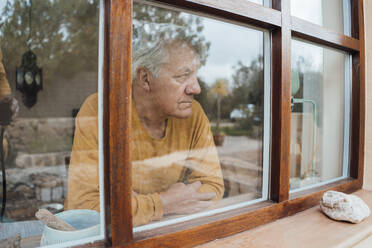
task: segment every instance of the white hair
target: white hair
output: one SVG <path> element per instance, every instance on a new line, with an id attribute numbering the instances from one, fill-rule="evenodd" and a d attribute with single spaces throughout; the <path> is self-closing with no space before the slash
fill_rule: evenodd
<path id="1" fill-rule="evenodd" d="M 170 44 L 177 42 L 183 42 L 189 44 L 192 48 L 189 38 L 181 34 L 185 34 L 185 27 L 180 26 L 173 24 L 164 24 L 154 23 L 140 22 L 133 20 L 133 46 L 132 67 L 133 83 L 136 78 L 136 70 L 141 67 L 147 68 L 155 77 L 158 77 L 162 66 L 169 61 L 169 53 L 168 49 Z M 156 33 L 151 36 L 151 31 Z"/>
<path id="2" fill-rule="evenodd" d="M 136 77 L 136 72 L 138 68 L 143 67 L 147 68 L 155 77 L 158 77 L 162 65 L 168 61 L 169 57 L 168 50 L 166 47 L 167 42 L 161 40 L 152 47 L 148 48 L 143 46 L 139 47 L 134 47 L 133 52 L 132 65 L 132 69 L 133 81 Z"/>

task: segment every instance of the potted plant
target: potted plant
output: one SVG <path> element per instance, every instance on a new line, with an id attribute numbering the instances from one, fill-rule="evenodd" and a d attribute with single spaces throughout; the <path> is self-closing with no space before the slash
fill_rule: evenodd
<path id="1" fill-rule="evenodd" d="M 221 113 L 221 102 L 222 98 L 226 96 L 228 93 L 227 84 L 227 80 L 225 79 L 217 79 L 213 85 L 212 84 L 211 91 L 216 95 L 217 103 L 217 116 L 216 127 L 213 135 L 214 141 L 216 146 L 222 146 L 224 141 L 225 135 L 220 129 Z"/>

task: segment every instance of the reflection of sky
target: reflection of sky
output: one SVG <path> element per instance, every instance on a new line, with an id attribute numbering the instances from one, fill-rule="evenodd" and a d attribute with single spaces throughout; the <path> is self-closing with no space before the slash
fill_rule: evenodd
<path id="1" fill-rule="evenodd" d="M 300 65 L 301 69 L 301 70 L 322 72 L 323 70 L 323 47 L 311 44 L 312 43 L 302 42 L 304 41 L 293 40 L 292 43 L 292 56 L 291 54 L 292 60 L 292 65 L 293 69 L 297 69 L 297 65 L 296 64 L 300 57 L 303 57 L 305 62 Z"/>
<path id="2" fill-rule="evenodd" d="M 303 69 L 314 71 L 321 71 L 323 62 L 323 47 L 313 45 L 309 43 L 301 42 L 294 40 L 292 43 L 292 66 L 296 67 L 296 62 L 300 56 L 304 58 L 307 65 L 302 65 Z M 297 17 L 314 23 L 319 25 L 323 25 L 322 8 L 322 0 L 291 0 L 291 14 Z"/>
<path id="3" fill-rule="evenodd" d="M 314 23 L 320 25 L 322 25 L 323 21 L 322 14 L 322 0 L 291 0 L 291 13 L 292 15 L 297 17 Z"/>
<path id="4" fill-rule="evenodd" d="M 1 15 L 5 6 L 7 2 L 8 1 L 2 0 L 0 0 L 0 22 L 2 22 L 2 18 L 3 19 Z M 10 2 L 12 2 L 11 0 Z"/>
<path id="5" fill-rule="evenodd" d="M 263 0 L 250 0 L 248 1 L 252 2 L 263 5 Z"/>
<path id="6" fill-rule="evenodd" d="M 252 61 L 256 59 L 260 55 L 262 55 L 263 39 L 263 35 L 262 31 L 258 31 L 253 29 L 222 22 L 207 18 L 203 18 L 203 22 L 204 28 L 201 34 L 205 37 L 205 39 L 211 43 L 206 65 L 200 69 L 198 75 L 209 85 L 213 84 L 216 79 L 221 78 L 225 78 L 230 80 L 234 72 L 233 66 L 237 65 L 238 61 L 240 61 L 245 65 L 249 66 Z"/>
<path id="7" fill-rule="evenodd" d="M 230 79 L 234 71 L 233 66 L 236 66 L 238 61 L 242 61 L 244 65 L 248 65 L 262 53 L 263 39 L 262 32 L 249 28 L 223 22 L 208 18 L 203 18 L 203 23 L 204 27 L 202 34 L 211 44 L 206 65 L 201 68 L 198 75 L 210 86 L 218 78 L 225 78 Z M 293 15 L 320 25 L 322 25 L 322 0 L 291 0 L 291 11 Z M 315 46 L 309 44 L 296 42 L 292 44 L 292 58 L 297 58 L 301 55 L 313 63 L 312 70 L 319 70 L 322 63 L 323 54 L 321 47 Z M 8 1 L 0 0 L 0 14 Z M 258 4 L 262 4 L 262 0 L 249 0 Z M 10 0 L 11 4 L 14 1 Z"/>

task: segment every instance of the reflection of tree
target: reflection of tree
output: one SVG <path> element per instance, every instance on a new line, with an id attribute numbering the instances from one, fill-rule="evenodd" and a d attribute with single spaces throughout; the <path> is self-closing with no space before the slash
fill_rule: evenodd
<path id="1" fill-rule="evenodd" d="M 303 55 L 299 55 L 293 62 L 292 67 L 292 72 L 298 72 L 299 90 L 292 96 L 299 99 L 304 99 L 302 98 L 313 100 L 320 106 L 321 102 L 322 102 L 323 90 L 322 91 L 323 75 L 321 69 L 317 68 L 316 65 L 311 56 L 304 57 Z M 302 104 L 294 104 L 292 111 L 301 113 L 305 111 L 312 111 L 312 108 L 307 108 Z M 317 118 L 318 122 L 321 122 L 322 108 L 317 110 Z"/>
<path id="2" fill-rule="evenodd" d="M 194 96 L 196 97 L 193 98 L 199 102 L 209 119 L 211 119 L 212 118 L 211 113 L 213 113 L 213 105 L 214 99 L 212 95 L 210 93 L 210 87 L 200 78 L 198 78 L 198 80 L 201 90 L 200 94 Z"/>
<path id="3" fill-rule="evenodd" d="M 232 77 L 232 90 L 220 100 L 220 119 L 229 119 L 231 113 L 235 108 L 243 112 L 245 117 L 239 120 L 238 119 L 237 128 L 245 131 L 255 137 L 260 136 L 262 132 L 263 118 L 264 89 L 263 62 L 263 57 L 262 56 L 251 62 L 249 66 L 245 65 L 241 62 L 238 62 L 234 69 L 235 71 Z M 216 96 L 212 91 L 213 86 L 210 87 L 200 79 L 198 79 L 202 90 L 200 95 L 195 97 L 201 104 L 210 120 L 218 120 L 218 105 L 216 101 Z"/>
<path id="4" fill-rule="evenodd" d="M 40 0 L 32 0 L 32 36 L 31 48 L 38 57 L 38 64 L 44 68 L 43 75 L 45 85 L 50 84 L 57 76 L 68 77 L 72 77 L 77 73 L 84 71 L 97 71 L 98 43 L 98 0 L 56 0 L 52 1 Z M 8 1 L 1 14 L 2 16 L 0 23 L 0 41 L 4 56 L 4 63 L 9 75 L 13 75 L 12 71 L 20 64 L 22 54 L 28 49 L 26 43 L 29 33 L 28 0 L 15 0 L 13 1 Z"/>
<path id="5" fill-rule="evenodd" d="M 173 38 L 174 39 L 187 39 L 190 43 L 197 51 L 201 59 L 201 63 L 205 64 L 208 54 L 208 50 L 210 46 L 210 43 L 206 41 L 204 36 L 201 33 L 204 27 L 202 23 L 202 18 L 197 16 L 164 9 L 145 4 L 135 3 L 133 9 L 133 21 L 134 26 L 133 33 L 133 38 L 135 42 L 136 38 L 146 40 L 149 46 L 153 43 L 157 42 L 161 39 Z"/>
<path id="6" fill-rule="evenodd" d="M 262 128 L 263 120 L 264 87 L 263 61 L 263 57 L 261 55 L 259 58 L 251 62 L 249 66 L 244 65 L 243 63 L 239 61 L 236 67 L 235 73 L 233 76 L 233 87 L 231 100 L 234 107 L 239 109 L 243 111 L 246 117 L 239 121 L 240 128 L 251 131 L 254 125 L 255 126 Z"/>
<path id="7" fill-rule="evenodd" d="M 211 92 L 215 94 L 217 99 L 217 115 L 216 130 L 217 134 L 219 131 L 219 127 L 221 116 L 221 102 L 222 98 L 226 96 L 228 93 L 227 85 L 228 81 L 225 79 L 217 79 L 211 88 Z"/>

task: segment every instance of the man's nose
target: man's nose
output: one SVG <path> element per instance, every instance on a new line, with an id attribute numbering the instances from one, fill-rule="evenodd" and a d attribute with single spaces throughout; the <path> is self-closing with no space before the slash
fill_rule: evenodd
<path id="1" fill-rule="evenodd" d="M 186 88 L 186 94 L 187 94 L 190 95 L 188 94 L 196 95 L 200 94 L 201 90 L 198 80 L 196 76 L 194 76 L 191 80 Z"/>

